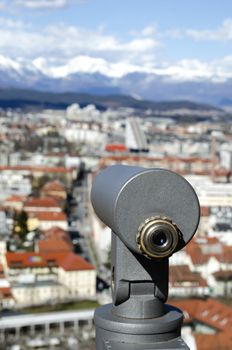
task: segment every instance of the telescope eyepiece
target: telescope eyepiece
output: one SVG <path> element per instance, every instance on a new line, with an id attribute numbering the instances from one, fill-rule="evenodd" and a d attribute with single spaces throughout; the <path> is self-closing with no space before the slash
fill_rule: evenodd
<path id="1" fill-rule="evenodd" d="M 152 218 L 145 221 L 140 227 L 138 232 L 137 241 L 138 246 L 141 252 L 150 258 L 165 258 L 171 256 L 175 250 L 179 242 L 180 237 L 180 233 L 176 225 L 166 218 Z"/>
<path id="2" fill-rule="evenodd" d="M 199 202 L 196 194 L 194 190 L 187 180 L 175 173 L 165 169 L 154 168 L 148 169 L 137 167 L 121 165 L 114 165 L 103 170 L 96 178 L 94 182 L 91 194 L 91 198 L 94 209 L 98 216 L 126 246 L 130 251 L 136 254 L 143 255 L 151 259 L 163 259 L 167 258 L 179 250 L 183 249 L 192 238 L 197 229 L 200 211 Z"/>

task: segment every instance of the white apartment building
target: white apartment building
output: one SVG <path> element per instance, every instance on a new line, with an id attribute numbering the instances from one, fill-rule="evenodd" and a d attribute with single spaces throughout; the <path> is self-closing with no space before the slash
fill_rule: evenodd
<path id="1" fill-rule="evenodd" d="M 98 120 L 101 115 L 101 112 L 97 110 L 96 106 L 92 104 L 90 104 L 83 108 L 81 108 L 79 104 L 75 103 L 67 107 L 66 114 L 66 118 L 69 120 L 77 121 L 79 120 L 83 120 L 87 121 L 94 120 L 92 121 Z"/>
<path id="2" fill-rule="evenodd" d="M 69 297 L 81 298 L 94 297 L 96 293 L 96 289 L 95 285 L 96 281 L 96 274 L 95 270 L 77 270 L 70 266 L 64 266 L 59 268 L 58 277 L 59 275 L 58 279 L 66 288 L 66 294 L 67 292 Z"/>
<path id="3" fill-rule="evenodd" d="M 46 212 L 48 213 L 39 213 L 38 212 L 37 217 L 39 221 L 39 228 L 44 231 L 51 229 L 53 227 L 58 227 L 66 231 L 68 230 L 68 225 L 67 218 L 65 214 L 61 212 L 62 213 L 50 213 Z"/>
<path id="4" fill-rule="evenodd" d="M 29 283 L 13 284 L 11 286 L 12 293 L 15 299 L 16 305 L 22 307 L 37 305 L 43 305 L 56 302 L 63 301 L 65 300 L 67 293 L 65 287 L 57 282 L 51 281 L 41 281 L 33 283 Z"/>
<path id="5" fill-rule="evenodd" d="M 9 232 L 8 226 L 7 223 L 7 218 L 5 212 L 0 210 L 0 236 L 4 236 L 8 234 Z"/>
<path id="6" fill-rule="evenodd" d="M 11 286 L 12 293 L 15 300 L 16 306 L 20 307 L 32 305 L 39 305 L 54 302 L 61 302 L 78 299 L 91 299 L 96 297 L 96 274 L 95 267 L 86 261 L 81 257 L 71 252 L 33 253 L 35 252 L 8 252 L 3 259 L 3 264 L 5 275 Z"/>
<path id="7" fill-rule="evenodd" d="M 232 228 L 232 183 L 214 183 L 209 176 L 186 176 L 186 178 L 192 185 L 196 192 L 198 196 L 201 207 L 208 210 L 207 216 L 202 216 L 200 226 L 200 230 L 206 232 L 208 236 L 214 237 L 218 237 L 222 241 L 228 245 L 232 245 L 232 234 L 231 236 Z"/>
<path id="8" fill-rule="evenodd" d="M 86 123 L 81 125 L 75 124 L 68 126 L 70 127 L 65 127 L 62 131 L 62 133 L 67 140 L 67 141 L 71 142 L 80 143 L 86 143 L 95 145 L 96 144 L 100 144 L 104 143 L 106 139 L 106 135 L 99 130 L 91 129 L 90 129 L 88 124 Z"/>
<path id="9" fill-rule="evenodd" d="M 194 188 L 198 196 L 199 200 L 201 206 L 206 207 L 232 207 L 232 183 L 215 183 L 207 176 L 202 176 L 190 175 L 185 177 Z"/>
<path id="10" fill-rule="evenodd" d="M 111 245 L 111 229 L 103 224 L 94 213 L 92 213 L 92 217 L 93 233 L 94 243 L 97 247 L 96 251 L 98 252 L 98 261 L 103 264 L 106 263 L 108 258 Z"/>
<path id="11" fill-rule="evenodd" d="M 17 173 L 16 174 L 14 170 L 4 169 L 0 169 L 0 201 L 3 200 L 12 195 L 22 196 L 26 196 L 30 194 L 32 190 L 32 187 L 31 182 L 29 178 L 29 174 L 27 171 L 23 173 Z"/>

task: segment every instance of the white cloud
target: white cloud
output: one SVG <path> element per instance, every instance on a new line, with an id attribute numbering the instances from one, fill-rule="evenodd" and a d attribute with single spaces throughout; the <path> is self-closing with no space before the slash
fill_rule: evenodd
<path id="1" fill-rule="evenodd" d="M 120 61 L 114 63 L 108 60 L 86 56 L 78 56 L 66 61 L 66 64 L 60 64 L 53 60 L 48 60 L 42 57 L 35 59 L 32 63 L 35 68 L 44 74 L 56 78 L 63 78 L 71 74 L 80 73 L 100 73 L 112 78 L 120 78 L 127 74 L 137 72 L 144 73 L 148 73 L 146 80 L 154 79 L 153 73 L 154 74 L 170 82 L 182 82 L 193 81 L 197 82 L 204 81 L 210 81 L 216 83 L 224 82 L 232 78 L 232 56 L 228 56 L 221 59 L 208 62 L 204 62 L 194 59 L 184 59 L 179 61 L 174 64 L 164 64 L 163 67 L 147 67 L 149 66 L 131 64 Z"/>
<path id="2" fill-rule="evenodd" d="M 61 8 L 65 7 L 68 3 L 68 1 L 66 0 L 15 0 L 15 4 L 21 6 L 33 9 L 37 9 L 52 8 Z"/>
<path id="3" fill-rule="evenodd" d="M 231 41 L 232 39 L 232 19 L 230 18 L 229 18 L 223 21 L 223 22 L 218 28 L 214 29 L 199 30 L 195 29 L 189 29 L 185 31 L 186 35 L 190 37 L 195 40 L 218 41 Z"/>
<path id="4" fill-rule="evenodd" d="M 69 74 L 82 73 L 100 73 L 113 78 L 120 78 L 125 75 L 129 73 L 138 72 L 150 72 L 150 70 L 137 65 L 127 64 L 122 62 L 114 63 L 109 62 L 101 58 L 94 58 L 86 56 L 78 56 L 68 61 L 63 65 L 54 65 L 53 62 L 50 62 L 41 57 L 33 61 L 33 65 L 40 71 L 44 74 L 56 78 L 62 78 L 68 76 Z"/>
<path id="5" fill-rule="evenodd" d="M 26 27 L 25 23 L 20 20 L 15 20 L 10 18 L 0 17 L 0 30 L 3 29 L 7 29 L 5 28 L 12 30 L 21 29 Z"/>
<path id="6" fill-rule="evenodd" d="M 232 56 L 228 56 L 221 59 L 205 62 L 195 59 L 183 59 L 175 63 L 171 62 L 163 63 L 165 59 L 161 57 L 163 45 L 160 39 L 168 36 L 174 38 L 189 36 L 196 40 L 223 40 L 230 40 L 232 36 L 232 19 L 224 21 L 221 27 L 216 30 L 205 33 L 205 31 L 182 31 L 177 29 L 161 33 L 157 31 L 155 26 L 149 26 L 138 32 L 128 39 L 120 39 L 114 35 L 106 33 L 106 29 L 102 26 L 93 30 L 60 24 L 44 27 L 39 30 L 33 29 L 33 25 L 8 18 L 0 17 L 0 51 L 3 56 L 7 56 L 20 62 L 27 61 L 33 61 L 33 65 L 42 72 L 49 75 L 60 77 L 79 71 L 86 72 L 95 72 L 99 71 L 116 78 L 132 72 L 150 72 L 166 78 L 178 81 L 203 80 L 224 81 L 232 77 Z M 21 56 L 22 61 L 18 60 Z"/>
<path id="7" fill-rule="evenodd" d="M 101 57 L 112 62 L 122 61 L 128 64 L 153 65 L 156 59 L 156 52 L 160 49 L 161 43 L 153 37 L 143 36 L 140 35 L 127 40 L 120 40 L 115 36 L 106 33 L 102 27 L 94 31 L 74 26 L 68 26 L 61 24 L 45 27 L 40 30 L 34 30 L 32 25 L 0 17 L 0 52 L 4 55 L 12 57 L 21 57 L 33 59 L 40 57 L 44 57 L 54 59 L 58 62 L 62 63 L 77 56 L 84 56 Z"/>
<path id="8" fill-rule="evenodd" d="M 178 81 L 196 81 L 203 80 L 212 79 L 215 73 L 214 70 L 213 64 L 205 63 L 195 59 L 184 59 L 179 61 L 175 64 L 171 64 L 162 68 L 160 68 L 156 70 L 156 74 L 171 77 L 173 80 Z"/>
<path id="9" fill-rule="evenodd" d="M 153 36 L 157 34 L 156 26 L 150 25 L 152 26 L 148 26 L 143 29 L 141 34 L 144 36 Z"/>
<path id="10" fill-rule="evenodd" d="M 115 62 L 101 58 L 80 55 L 70 59 L 66 59 L 65 63 L 58 62 L 54 57 L 49 59 L 44 57 L 39 57 L 33 60 L 23 59 L 17 59 L 13 60 L 4 56 L 0 56 L 0 67 L 5 69 L 9 68 L 20 73 L 20 72 L 25 70 L 33 72 L 39 72 L 47 76 L 55 78 L 64 78 L 72 74 L 83 73 L 100 73 L 115 79 L 120 78 L 130 73 L 149 73 L 144 79 L 147 81 L 153 81 L 155 75 L 161 77 L 164 81 L 173 82 L 179 82 L 196 81 L 194 82 L 208 81 L 216 83 L 226 82 L 228 79 L 232 79 L 232 55 L 223 58 L 219 60 L 215 60 L 210 62 L 204 62 L 197 60 L 184 59 L 179 61 L 174 64 L 168 64 L 166 63 L 161 67 L 157 65 L 156 67 L 131 64 L 119 60 Z"/>
<path id="11" fill-rule="evenodd" d="M 228 56 L 217 60 L 213 60 L 209 62 L 203 62 L 199 60 L 195 59 L 184 59 L 179 61 L 175 64 L 166 64 L 161 68 L 156 68 L 152 70 L 155 73 L 160 76 L 163 76 L 165 79 L 182 82 L 185 81 L 197 81 L 195 82 L 204 81 L 211 81 L 217 83 L 226 81 L 232 78 L 232 56 Z"/>

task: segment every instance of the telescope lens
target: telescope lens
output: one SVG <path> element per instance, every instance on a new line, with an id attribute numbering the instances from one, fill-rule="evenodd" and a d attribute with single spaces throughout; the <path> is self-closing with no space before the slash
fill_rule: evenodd
<path id="1" fill-rule="evenodd" d="M 155 246 L 162 247 L 166 245 L 167 241 L 167 237 L 165 233 L 166 232 L 161 231 L 159 232 L 157 232 L 152 238 L 153 243 Z"/>
<path id="2" fill-rule="evenodd" d="M 177 227 L 173 223 L 166 219 L 160 219 L 152 219 L 148 221 L 144 224 L 140 230 L 139 235 L 137 240 L 140 250 L 144 253 L 150 257 L 157 258 L 162 258 L 166 257 L 171 256 L 177 245 L 179 240 L 179 235 Z"/>

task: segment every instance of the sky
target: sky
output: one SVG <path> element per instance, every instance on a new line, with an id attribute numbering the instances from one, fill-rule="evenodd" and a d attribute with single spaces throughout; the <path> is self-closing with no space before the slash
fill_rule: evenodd
<path id="1" fill-rule="evenodd" d="M 208 77 L 214 75 L 220 80 L 232 75 L 232 0 L 126 0 L 122 1 L 110 0 L 0 0 L 0 55 L 18 60 L 31 60 L 39 67 L 69 65 L 75 64 L 77 57 L 89 57 L 97 59 L 99 65 L 103 64 L 101 60 L 120 66 L 123 72 L 128 67 L 138 66 L 144 69 L 158 69 L 162 75 L 162 70 L 171 74 L 179 74 L 184 71 L 186 76 L 190 78 L 196 75 Z"/>

